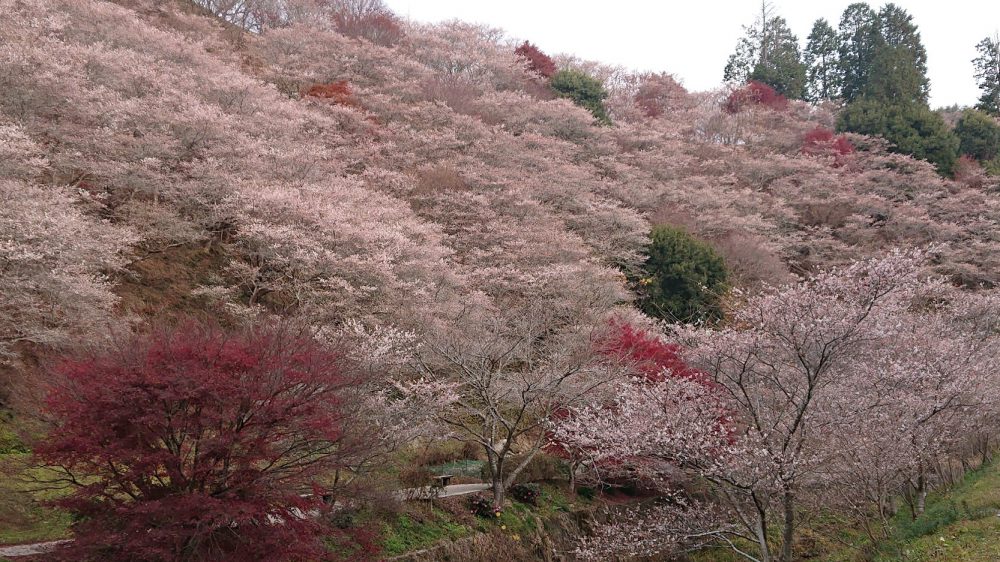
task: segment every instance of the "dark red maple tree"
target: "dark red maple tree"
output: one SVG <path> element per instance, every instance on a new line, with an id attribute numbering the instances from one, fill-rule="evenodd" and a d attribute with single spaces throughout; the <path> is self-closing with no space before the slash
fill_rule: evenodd
<path id="1" fill-rule="evenodd" d="M 723 110 L 730 114 L 736 114 L 748 107 L 759 106 L 776 111 L 781 111 L 787 108 L 789 103 L 786 97 L 779 93 L 770 86 L 762 82 L 751 80 L 744 86 L 732 92 L 723 105 Z"/>
<path id="2" fill-rule="evenodd" d="M 557 69 L 555 62 L 534 45 L 526 41 L 515 50 L 515 54 L 527 59 L 529 68 L 545 78 L 550 78 L 556 73 Z"/>
<path id="3" fill-rule="evenodd" d="M 73 528 L 76 540 L 56 555 L 64 559 L 167 561 L 319 560 L 329 556 L 320 539 L 332 531 L 323 524 L 327 504 L 321 498 L 332 491 L 320 485 L 324 476 L 351 465 L 375 440 L 358 416 L 356 391 L 362 372 L 338 350 L 326 348 L 308 337 L 275 328 L 257 328 L 231 334 L 187 322 L 177 329 L 162 330 L 132 339 L 111 352 L 92 353 L 65 360 L 55 369 L 56 380 L 45 404 L 55 426 L 35 450 L 35 461 L 58 475 L 47 483 L 70 486 L 70 494 L 54 502 L 78 516 Z M 371 549 L 364 536 L 360 536 L 362 550 Z"/>
<path id="4" fill-rule="evenodd" d="M 803 140 L 802 153 L 811 155 L 832 153 L 838 156 L 843 156 L 854 152 L 856 147 L 847 139 L 845 135 L 837 135 L 832 131 L 820 126 L 818 126 L 805 134 Z"/>

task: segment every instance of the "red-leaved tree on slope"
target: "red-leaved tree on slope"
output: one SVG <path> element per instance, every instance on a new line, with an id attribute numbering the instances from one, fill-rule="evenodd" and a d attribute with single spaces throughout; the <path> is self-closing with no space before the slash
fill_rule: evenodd
<path id="1" fill-rule="evenodd" d="M 835 135 L 833 131 L 824 127 L 818 126 L 804 134 L 801 152 L 806 155 L 813 156 L 825 156 L 832 157 L 834 167 L 840 167 L 847 162 L 847 156 L 855 152 L 855 147 L 845 135 Z"/>
<path id="2" fill-rule="evenodd" d="M 788 107 L 788 100 L 768 85 L 758 81 L 752 80 L 744 86 L 732 92 L 727 99 L 723 106 L 724 111 L 731 114 L 737 113 L 748 107 L 760 106 L 777 111 L 782 111 Z"/>
<path id="3" fill-rule="evenodd" d="M 534 45 L 526 41 L 515 50 L 515 54 L 522 57 L 528 61 L 528 68 L 545 78 L 549 78 L 556 73 L 557 69 L 555 62 Z"/>
<path id="4" fill-rule="evenodd" d="M 35 461 L 54 474 L 45 484 L 68 487 L 72 492 L 55 503 L 80 517 L 74 525 L 76 540 L 56 554 L 64 559 L 171 561 L 205 560 L 226 561 L 259 560 L 264 552 L 270 560 L 317 560 L 329 556 L 319 537 L 330 532 L 317 516 L 325 506 L 322 495 L 336 492 L 319 484 L 323 476 L 353 463 L 374 440 L 358 415 L 359 397 L 350 395 L 360 382 L 359 371 L 338 351 L 322 347 L 309 338 L 292 334 L 286 329 L 259 328 L 231 335 L 190 324 L 133 339 L 111 352 L 90 354 L 64 361 L 57 369 L 58 380 L 47 400 L 47 411 L 56 426 L 35 450 Z M 356 546 L 372 553 L 369 538 L 358 532 Z"/>

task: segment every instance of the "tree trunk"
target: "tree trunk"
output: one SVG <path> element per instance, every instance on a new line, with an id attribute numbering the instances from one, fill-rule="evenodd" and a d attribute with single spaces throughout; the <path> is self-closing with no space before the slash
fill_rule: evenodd
<path id="1" fill-rule="evenodd" d="M 916 497 L 916 516 L 922 515 L 925 511 L 925 508 L 927 492 L 927 487 L 926 480 L 922 464 L 919 464 L 919 471 L 917 480 Z"/>
<path id="2" fill-rule="evenodd" d="M 757 513 L 757 517 L 755 533 L 760 551 L 760 562 L 772 562 L 772 558 L 769 545 L 767 539 L 767 515 L 766 508 L 762 502 L 758 499 L 754 493 L 751 493 Z"/>
<path id="3" fill-rule="evenodd" d="M 909 479 L 904 487 L 904 499 L 910 512 L 912 521 L 917 518 L 915 495 L 914 491 L 916 487 Z"/>
<path id="4" fill-rule="evenodd" d="M 794 491 L 786 489 L 783 496 L 783 510 L 782 549 L 780 561 L 785 562 L 792 562 L 792 552 L 794 533 Z"/>
<path id="5" fill-rule="evenodd" d="M 767 540 L 767 534 L 766 523 L 759 521 L 756 530 L 758 545 L 760 549 L 760 562 L 772 562 L 771 554 Z"/>
<path id="6" fill-rule="evenodd" d="M 498 476 L 493 478 L 492 486 L 493 500 L 494 507 L 502 510 L 505 499 L 505 489 L 502 478 Z"/>
<path id="7" fill-rule="evenodd" d="M 504 458 L 491 449 L 487 448 L 488 465 L 490 469 L 491 483 L 491 489 L 493 496 L 493 504 L 495 508 L 502 509 L 505 498 L 505 489 L 503 475 Z"/>

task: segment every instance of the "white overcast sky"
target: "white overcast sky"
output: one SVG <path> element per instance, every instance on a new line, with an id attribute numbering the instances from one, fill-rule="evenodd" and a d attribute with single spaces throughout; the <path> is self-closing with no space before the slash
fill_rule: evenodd
<path id="1" fill-rule="evenodd" d="M 401 16 L 425 23 L 456 19 L 504 28 L 511 37 L 530 40 L 548 54 L 563 53 L 640 70 L 666 71 L 674 74 L 689 90 L 704 90 L 719 86 L 725 62 L 742 33 L 742 25 L 752 23 L 761 5 L 758 0 L 618 0 L 612 1 L 550 0 L 386 0 L 386 4 Z M 927 48 L 932 107 L 957 104 L 972 105 L 978 97 L 971 61 L 976 55 L 975 44 L 1000 30 L 1000 0 L 900 0 L 895 3 L 911 13 Z M 849 0 L 814 2 L 785 0 L 772 2 L 777 14 L 784 16 L 803 47 L 814 21 L 823 16 L 835 29 Z M 876 10 L 882 3 L 869 2 Z"/>

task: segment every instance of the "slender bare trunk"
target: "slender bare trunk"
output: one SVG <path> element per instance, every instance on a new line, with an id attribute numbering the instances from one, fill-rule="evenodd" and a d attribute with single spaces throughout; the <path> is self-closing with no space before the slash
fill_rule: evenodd
<path id="1" fill-rule="evenodd" d="M 792 552 L 794 533 L 794 492 L 790 489 L 786 489 L 782 498 L 783 510 L 782 549 L 780 561 L 785 562 L 792 562 Z"/>
<path id="2" fill-rule="evenodd" d="M 528 465 L 537 454 L 541 448 L 536 447 L 530 452 L 510 474 L 504 483 L 507 488 L 513 485 L 516 478 Z"/>
<path id="3" fill-rule="evenodd" d="M 752 495 L 757 512 L 755 533 L 760 551 L 760 562 L 772 562 L 772 557 L 767 539 L 767 513 L 763 503 L 753 493 Z"/>
<path id="4" fill-rule="evenodd" d="M 491 479 L 491 489 L 493 496 L 493 504 L 495 508 L 502 509 L 505 499 L 505 489 L 503 475 L 503 470 L 504 458 L 487 446 L 487 456 Z"/>
<path id="5" fill-rule="evenodd" d="M 916 516 L 922 515 L 925 511 L 927 491 L 927 486 L 924 467 L 922 462 L 918 464 L 918 475 L 916 489 L 915 507 Z"/>
<path id="6" fill-rule="evenodd" d="M 494 480 L 492 484 L 493 500 L 494 507 L 498 509 L 502 509 L 505 501 L 505 490 L 502 481 L 498 480 Z"/>

